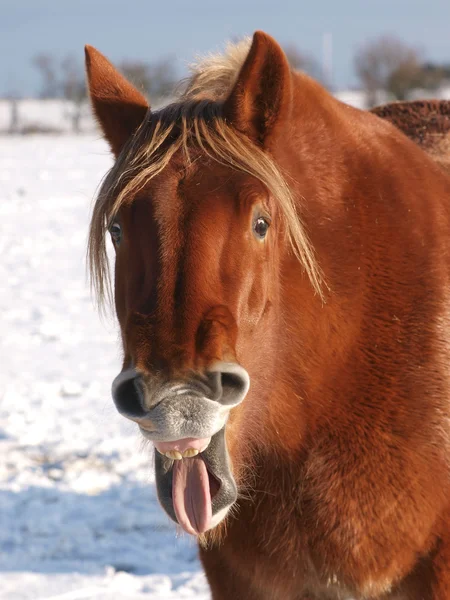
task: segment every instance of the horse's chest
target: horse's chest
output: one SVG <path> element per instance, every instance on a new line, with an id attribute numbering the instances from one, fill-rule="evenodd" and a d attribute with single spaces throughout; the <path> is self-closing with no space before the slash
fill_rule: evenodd
<path id="1" fill-rule="evenodd" d="M 281 598 L 285 600 L 352 600 L 357 594 L 346 586 L 342 574 L 333 569 L 339 562 L 342 566 L 342 553 L 337 562 L 335 555 L 327 562 L 325 553 L 317 554 L 303 515 L 300 510 L 278 506 L 272 501 L 262 502 L 255 507 L 242 507 L 239 519 L 229 528 L 226 540 L 220 551 L 229 562 L 231 566 L 247 584 L 255 590 L 255 600 L 269 600 Z M 367 578 L 360 589 L 383 595 L 391 589 L 391 582 Z"/>
<path id="2" fill-rule="evenodd" d="M 228 530 L 225 542 L 218 551 L 242 580 L 253 590 L 255 599 L 262 600 L 271 600 L 281 598 L 288 600 L 350 600 L 352 595 L 345 594 L 336 577 L 321 583 L 308 548 L 308 544 L 305 532 L 293 511 L 276 510 L 272 505 L 269 510 L 263 510 L 260 504 L 259 509 L 253 512 L 248 508 L 242 507 L 239 519 Z"/>
<path id="3" fill-rule="evenodd" d="M 231 551 L 228 555 L 232 572 L 236 572 L 238 579 L 242 581 L 246 590 L 251 590 L 246 597 L 253 600 L 354 600 L 362 596 L 354 591 L 349 590 L 337 575 L 332 574 L 328 577 L 321 577 L 314 565 L 306 546 L 295 548 L 295 541 L 291 538 L 285 542 L 281 539 L 272 541 L 267 537 L 263 537 L 252 547 L 241 542 L 232 547 Z M 404 600 L 402 596 L 395 596 L 395 600 Z M 299 540 L 304 536 L 299 532 Z M 384 598 L 391 598 L 382 593 Z"/>

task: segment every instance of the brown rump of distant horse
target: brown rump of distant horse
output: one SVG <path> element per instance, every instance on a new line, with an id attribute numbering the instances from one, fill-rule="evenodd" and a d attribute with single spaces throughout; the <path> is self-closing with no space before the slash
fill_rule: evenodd
<path id="1" fill-rule="evenodd" d="M 391 122 L 406 135 L 421 147 L 446 169 L 450 169 L 450 101 L 442 100 L 419 100 L 407 102 L 397 102 L 373 108 L 371 112 L 382 118 Z"/>
<path id="2" fill-rule="evenodd" d="M 161 506 L 183 529 L 198 536 L 199 551 L 214 600 L 450 600 L 450 176 L 446 170 L 450 104 L 431 102 L 387 105 L 368 113 L 345 105 L 305 74 L 292 71 L 280 46 L 269 35 L 259 31 L 251 39 L 197 65 L 185 87 L 169 106 L 153 112 L 142 95 L 96 50 L 87 46 L 87 75 L 93 110 L 116 159 L 100 190 L 91 220 L 89 256 L 93 282 L 101 298 L 108 295 L 107 237 L 111 234 L 115 251 L 114 298 L 123 347 L 123 366 L 113 385 L 113 399 L 120 413 L 137 423 L 143 436 L 155 444 L 155 478 Z"/>

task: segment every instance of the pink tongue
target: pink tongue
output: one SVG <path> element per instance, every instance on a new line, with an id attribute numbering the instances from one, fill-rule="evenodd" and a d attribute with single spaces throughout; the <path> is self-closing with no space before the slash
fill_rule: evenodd
<path id="1" fill-rule="evenodd" d="M 209 528 L 212 515 L 212 511 L 210 489 L 208 473 L 204 462 L 199 456 L 174 461 L 173 469 L 172 490 L 172 496 L 174 508 L 178 522 L 186 532 L 195 535 L 202 533 Z"/>

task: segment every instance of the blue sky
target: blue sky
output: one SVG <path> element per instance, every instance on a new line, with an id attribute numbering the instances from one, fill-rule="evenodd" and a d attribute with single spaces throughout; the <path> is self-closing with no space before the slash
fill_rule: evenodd
<path id="1" fill-rule="evenodd" d="M 392 33 L 421 48 L 428 59 L 450 62 L 450 0 L 269 0 L 228 0 L 220 2 L 203 0 L 69 0 L 0 0 L 0 95 L 12 91 L 30 95 L 37 91 L 39 78 L 30 64 L 32 56 L 40 52 L 47 52 L 62 57 L 71 52 L 82 59 L 85 42 L 94 45 L 114 61 L 124 58 L 139 58 L 151 60 L 163 55 L 173 55 L 177 58 L 180 74 L 184 73 L 184 65 L 198 53 L 220 49 L 227 38 L 251 33 L 257 29 L 264 29 L 283 44 L 292 43 L 321 60 L 324 33 L 333 34 L 333 82 L 338 88 L 354 84 L 353 57 L 358 47 L 366 41 L 384 33 Z"/>

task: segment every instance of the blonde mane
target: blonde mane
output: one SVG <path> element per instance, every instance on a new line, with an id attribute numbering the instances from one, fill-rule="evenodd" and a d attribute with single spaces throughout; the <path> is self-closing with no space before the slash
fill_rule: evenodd
<path id="1" fill-rule="evenodd" d="M 303 266 L 315 291 L 323 298 L 321 273 L 314 257 L 314 253 L 298 214 L 295 201 L 285 180 L 271 156 L 226 123 L 222 116 L 222 105 L 234 85 L 250 48 L 250 38 L 235 44 L 229 44 L 224 54 L 207 56 L 191 67 L 191 77 L 185 82 L 184 89 L 179 91 L 175 101 L 146 119 L 128 142 L 104 180 L 94 207 L 91 221 L 88 246 L 88 260 L 92 285 L 101 304 L 105 296 L 111 298 L 109 267 L 106 250 L 106 233 L 109 225 L 123 204 L 128 201 L 167 166 L 175 154 L 181 151 L 186 162 L 190 164 L 193 149 L 200 151 L 214 161 L 253 176 L 263 183 L 268 190 L 277 200 L 284 218 L 288 237 L 294 253 Z"/>

